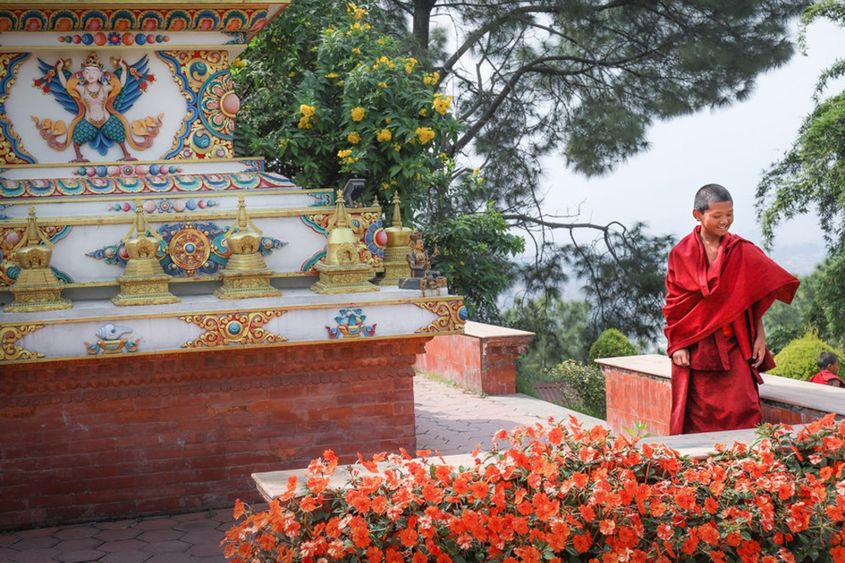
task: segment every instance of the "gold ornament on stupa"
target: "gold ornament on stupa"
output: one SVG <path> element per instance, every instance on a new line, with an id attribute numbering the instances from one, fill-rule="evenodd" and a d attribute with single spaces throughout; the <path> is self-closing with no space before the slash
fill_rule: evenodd
<path id="1" fill-rule="evenodd" d="M 351 222 L 346 208 L 342 191 L 338 189 L 335 212 L 329 220 L 327 228 L 329 232 L 325 260 L 316 265 L 320 280 L 311 286 L 311 290 L 317 293 L 325 294 L 356 293 L 378 291 L 379 287 L 369 282 L 374 276 L 373 268 L 368 264 L 361 262 L 359 251 L 361 243 L 351 227 Z"/>
<path id="2" fill-rule="evenodd" d="M 269 283 L 274 272 L 268 269 L 263 256 L 260 251 L 262 240 L 262 232 L 247 215 L 244 197 L 240 196 L 238 202 L 237 219 L 224 238 L 231 253 L 222 275 L 223 285 L 213 293 L 220 299 L 238 299 L 281 296 L 281 292 Z"/>
<path id="3" fill-rule="evenodd" d="M 397 190 L 392 198 L 393 208 L 392 226 L 385 229 L 387 243 L 384 253 L 384 261 L 385 275 L 379 283 L 383 286 L 398 286 L 400 279 L 411 277 L 411 271 L 406 258 L 410 243 L 410 238 L 413 230 L 402 225 L 400 205 L 401 201 Z"/>
<path id="4" fill-rule="evenodd" d="M 135 199 L 135 218 L 129 232 L 122 240 L 128 259 L 123 274 L 118 279 L 120 293 L 110 300 L 116 305 L 121 306 L 155 305 L 180 302 L 179 298 L 170 293 L 168 286 L 171 276 L 165 274 L 157 256 L 161 241 L 160 237 L 149 227 L 140 199 Z"/>
<path id="5" fill-rule="evenodd" d="M 31 312 L 66 309 L 72 308 L 69 300 L 61 297 L 62 284 L 50 267 L 50 262 L 54 246 L 38 225 L 34 207 L 30 206 L 26 227 L 22 238 L 13 250 L 13 255 L 20 268 L 18 276 L 11 288 L 14 298 L 13 302 L 4 308 L 6 312 Z"/>

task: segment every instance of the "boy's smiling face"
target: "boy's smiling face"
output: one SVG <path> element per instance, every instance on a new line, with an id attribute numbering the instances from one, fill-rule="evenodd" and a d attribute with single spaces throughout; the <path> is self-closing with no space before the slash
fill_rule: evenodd
<path id="1" fill-rule="evenodd" d="M 733 205 L 733 201 L 725 201 L 721 202 L 712 202 L 706 211 L 702 212 L 693 209 L 693 215 L 700 223 L 704 231 L 708 234 L 715 237 L 721 237 L 728 233 L 728 231 L 734 220 Z"/>

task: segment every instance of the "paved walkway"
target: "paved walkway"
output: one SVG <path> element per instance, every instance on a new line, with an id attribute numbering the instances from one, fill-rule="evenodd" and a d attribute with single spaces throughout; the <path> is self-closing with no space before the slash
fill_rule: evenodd
<path id="1" fill-rule="evenodd" d="M 29 530 L 12 533 L 0 533 L 0 562 L 77 562 L 92 561 L 122 563 L 170 563 L 225 562 L 219 543 L 225 531 L 232 525 L 231 509 L 162 517 L 125 520 Z M 418 448 L 436 450 L 445 455 L 471 452 L 477 445 L 488 449 L 493 434 L 499 429 L 534 423 L 552 416 L 560 418 L 573 414 L 590 426 L 604 422 L 525 395 L 481 397 L 423 377 L 416 377 L 414 384 Z"/>
<path id="2" fill-rule="evenodd" d="M 445 455 L 468 453 L 477 447 L 488 450 L 492 444 L 492 436 L 500 429 L 510 430 L 516 426 L 531 424 L 553 417 L 557 419 L 566 419 L 571 415 L 579 419 L 585 427 L 605 425 L 604 421 L 522 394 L 482 397 L 418 375 L 414 384 L 417 444 L 418 449 L 429 449 Z"/>

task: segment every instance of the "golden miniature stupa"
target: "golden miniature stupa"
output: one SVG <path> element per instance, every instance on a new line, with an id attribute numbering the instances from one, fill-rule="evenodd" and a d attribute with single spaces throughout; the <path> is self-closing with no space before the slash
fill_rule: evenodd
<path id="1" fill-rule="evenodd" d="M 251 221 L 247 214 L 244 197 L 240 196 L 238 200 L 237 220 L 224 238 L 231 253 L 222 275 L 223 285 L 213 293 L 220 299 L 238 299 L 281 296 L 281 292 L 270 284 L 270 279 L 273 274 L 267 267 L 264 257 L 260 252 L 262 231 Z"/>
<path id="2" fill-rule="evenodd" d="M 165 274 L 157 256 L 161 240 L 149 227 L 140 199 L 135 199 L 135 220 L 129 232 L 123 240 L 123 245 L 128 256 L 128 260 L 123 273 L 118 279 L 121 292 L 110 300 L 117 306 L 130 306 L 164 304 L 180 302 L 179 298 L 170 293 L 168 285 L 171 276 Z"/>
<path id="3" fill-rule="evenodd" d="M 53 244 L 38 225 L 34 206 L 30 206 L 26 225 L 23 236 L 14 249 L 14 256 L 20 268 L 17 278 L 11 288 L 15 300 L 4 309 L 8 312 L 30 312 L 69 309 L 72 305 L 70 301 L 61 297 L 62 284 L 50 267 L 53 248 Z"/>
<path id="4" fill-rule="evenodd" d="M 351 222 L 346 207 L 342 191 L 338 190 L 335 211 L 329 221 L 328 228 L 329 233 L 325 261 L 316 265 L 319 275 L 319 281 L 311 286 L 312 291 L 322 294 L 354 293 L 378 291 L 379 287 L 369 282 L 375 275 L 371 266 L 361 262 L 359 253 L 360 241 L 351 227 Z"/>
<path id="5" fill-rule="evenodd" d="M 393 208 L 392 226 L 384 230 L 387 236 L 387 243 L 384 253 L 384 259 L 385 275 L 379 283 L 383 286 L 397 286 L 400 280 L 412 276 L 406 257 L 408 251 L 413 230 L 402 225 L 400 205 L 401 201 L 397 190 L 392 198 Z"/>

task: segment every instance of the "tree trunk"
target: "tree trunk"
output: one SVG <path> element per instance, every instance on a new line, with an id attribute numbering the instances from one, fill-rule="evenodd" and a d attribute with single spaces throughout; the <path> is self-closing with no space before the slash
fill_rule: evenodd
<path id="1" fill-rule="evenodd" d="M 437 0 L 414 0 L 413 28 L 414 46 L 414 53 L 417 58 L 423 60 L 427 59 L 430 33 L 430 22 L 431 12 Z"/>

